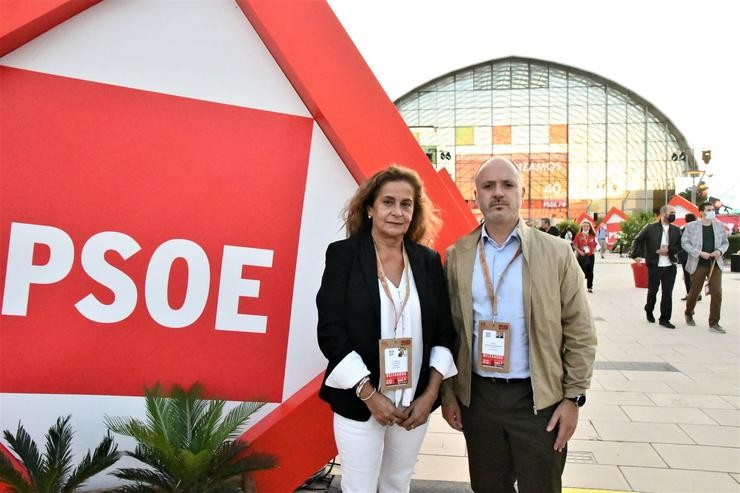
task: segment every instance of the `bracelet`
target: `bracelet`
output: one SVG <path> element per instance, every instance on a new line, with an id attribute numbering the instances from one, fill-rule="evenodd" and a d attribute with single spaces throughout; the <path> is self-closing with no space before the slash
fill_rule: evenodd
<path id="1" fill-rule="evenodd" d="M 364 398 L 357 396 L 361 399 L 360 400 L 364 402 L 370 399 L 377 391 L 377 389 L 373 388 L 372 392 L 366 397 Z"/>
<path id="2" fill-rule="evenodd" d="M 364 385 L 369 382 L 369 378 L 368 376 L 364 376 L 358 383 L 355 388 L 355 392 L 357 397 L 360 398 L 361 391 Z"/>

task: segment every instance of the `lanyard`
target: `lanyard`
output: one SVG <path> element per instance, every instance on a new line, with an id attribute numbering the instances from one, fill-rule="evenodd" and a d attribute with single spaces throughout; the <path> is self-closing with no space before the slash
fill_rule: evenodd
<path id="1" fill-rule="evenodd" d="M 481 267 L 483 274 L 489 298 L 491 300 L 493 316 L 493 321 L 495 322 L 497 315 L 497 294 L 503 280 L 504 275 L 515 260 L 522 252 L 521 246 L 519 246 L 515 254 L 509 261 L 499 276 L 500 280 L 494 291 L 492 279 L 488 268 L 484 248 L 484 240 L 482 236 L 479 245 L 479 252 Z"/>
<path id="2" fill-rule="evenodd" d="M 402 316 L 410 296 L 410 284 L 408 271 L 409 265 L 408 258 L 404 246 L 402 246 L 402 252 L 404 264 L 403 274 L 406 278 L 406 282 L 404 298 L 399 312 L 396 307 L 396 303 L 391 294 L 388 284 L 376 246 L 375 250 L 378 276 L 384 291 L 391 303 L 394 313 L 394 333 L 397 338 L 397 326 Z"/>

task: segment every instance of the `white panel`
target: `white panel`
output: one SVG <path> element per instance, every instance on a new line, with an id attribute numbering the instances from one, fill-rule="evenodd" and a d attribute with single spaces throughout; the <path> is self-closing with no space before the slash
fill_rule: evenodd
<path id="1" fill-rule="evenodd" d="M 2 65 L 86 80 L 235 105 L 303 116 L 311 115 L 242 12 L 234 2 L 226 0 L 190 1 L 153 1 L 107 0 L 93 6 L 0 59 Z"/>
<path id="2" fill-rule="evenodd" d="M 75 432 L 72 444 L 73 461 L 76 465 L 88 451 L 96 446 L 107 432 L 104 422 L 104 416 L 145 419 L 144 397 L 29 394 L 0 394 L 0 429 L 9 430 L 15 435 L 19 420 L 43 452 L 45 442 L 44 435 L 60 416 L 72 415 L 70 422 Z M 106 488 L 120 485 L 120 481 L 104 472 L 96 475 L 87 485 L 85 489 Z M 276 408 L 278 404 L 267 404 L 250 418 L 247 428 L 251 427 L 272 410 Z M 135 440 L 117 435 L 113 435 L 119 451 L 134 450 Z M 123 457 L 107 472 L 124 467 L 142 467 L 141 463 L 131 458 Z M 239 403 L 229 401 L 224 409 L 224 414 Z"/>
<path id="3" fill-rule="evenodd" d="M 283 395 L 283 402 L 326 368 L 326 360 L 318 348 L 316 332 L 317 316 L 315 297 L 319 287 L 324 268 L 325 251 L 329 243 L 345 237 L 341 214 L 358 185 L 317 124 L 314 123 L 312 142 L 304 201 L 295 276 Z"/>

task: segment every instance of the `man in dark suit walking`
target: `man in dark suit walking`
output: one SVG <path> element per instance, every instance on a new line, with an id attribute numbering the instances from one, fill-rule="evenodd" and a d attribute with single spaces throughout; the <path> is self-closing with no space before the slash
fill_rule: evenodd
<path id="1" fill-rule="evenodd" d="M 681 232 L 679 228 L 672 224 L 675 219 L 675 208 L 669 205 L 663 205 L 660 210 L 659 218 L 656 222 L 646 225 L 634 239 L 631 250 L 630 257 L 638 261 L 644 258 L 648 269 L 648 287 L 647 300 L 645 305 L 646 319 L 653 324 L 655 320 L 653 313 L 659 287 L 662 287 L 659 324 L 664 327 L 675 330 L 675 326 L 670 321 L 672 310 L 672 292 L 677 272 L 676 263 L 678 254 L 681 250 Z"/>

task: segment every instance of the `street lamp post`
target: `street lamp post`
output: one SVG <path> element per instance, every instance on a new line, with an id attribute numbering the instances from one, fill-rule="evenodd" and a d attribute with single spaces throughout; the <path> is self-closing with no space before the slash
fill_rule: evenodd
<path id="1" fill-rule="evenodd" d="M 692 178 L 691 196 L 691 200 L 692 204 L 696 205 L 696 191 L 697 193 L 696 184 L 696 177 L 704 174 L 699 170 L 689 170 L 688 173 Z"/>
<path id="2" fill-rule="evenodd" d="M 685 167 L 687 159 L 687 155 L 685 151 L 682 151 L 679 153 L 674 152 L 671 156 L 671 160 L 675 162 L 676 161 L 683 161 Z M 666 205 L 668 202 L 668 187 L 667 170 L 667 166 L 666 169 L 665 195 L 666 196 L 665 201 Z M 696 193 L 695 192 L 695 186 L 692 186 L 692 194 Z M 693 197 L 691 202 L 694 202 Z M 691 173 L 691 171 L 688 172 Z"/>

